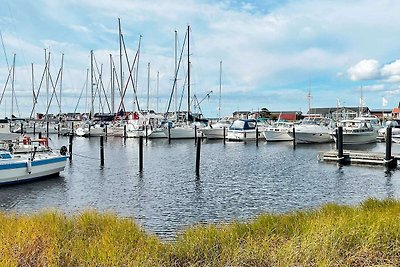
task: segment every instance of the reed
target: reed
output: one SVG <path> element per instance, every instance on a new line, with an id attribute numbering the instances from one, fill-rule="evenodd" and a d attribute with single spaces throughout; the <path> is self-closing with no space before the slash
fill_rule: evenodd
<path id="1" fill-rule="evenodd" d="M 392 199 L 383 200 L 369 199 L 356 207 L 352 207 L 329 204 L 315 210 L 297 212 L 279 215 L 265 214 L 247 222 L 236 221 L 217 225 L 195 225 L 183 231 L 172 241 L 163 241 L 152 235 L 144 232 L 133 220 L 119 217 L 111 213 L 102 213 L 90 210 L 69 217 L 57 211 L 43 211 L 37 214 L 21 215 L 6 213 L 0 213 L 0 266 L 7 266 L 372 266 L 400 266 L 400 202 Z"/>

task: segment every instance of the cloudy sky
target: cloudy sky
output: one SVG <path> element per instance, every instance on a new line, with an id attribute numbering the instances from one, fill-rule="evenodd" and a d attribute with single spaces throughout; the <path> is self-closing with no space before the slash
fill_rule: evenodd
<path id="1" fill-rule="evenodd" d="M 382 108 L 382 96 L 388 100 L 387 109 L 397 106 L 400 99 L 400 45 L 398 41 L 400 34 L 400 1 L 381 0 L 330 1 L 312 0 L 281 1 L 275 0 L 252 1 L 158 0 L 150 1 L 128 0 L 109 1 L 103 0 L 68 1 L 54 0 L 25 1 L 21 0 L 3 0 L 0 12 L 0 29 L 3 41 L 0 56 L 0 85 L 4 95 L 0 109 L 0 116 L 9 115 L 11 111 L 11 81 L 5 84 L 16 53 L 15 90 L 18 107 L 14 107 L 15 115 L 19 111 L 22 116 L 30 114 L 32 107 L 32 90 L 31 67 L 33 62 L 34 86 L 38 91 L 45 64 L 45 51 L 50 52 L 50 73 L 54 84 L 61 65 L 61 55 L 64 54 L 61 103 L 63 111 L 83 111 L 87 108 L 85 84 L 87 70 L 90 66 L 90 50 L 93 50 L 98 67 L 103 66 L 102 82 L 106 93 L 110 93 L 110 53 L 118 69 L 119 42 L 118 35 L 118 18 L 120 18 L 125 41 L 131 65 L 137 50 L 140 35 L 142 36 L 138 80 L 138 98 L 142 109 L 147 107 L 148 65 L 150 61 L 150 109 L 157 109 L 165 112 L 173 84 L 174 62 L 174 31 L 178 31 L 178 47 L 182 46 L 187 26 L 190 25 L 191 67 L 191 89 L 201 103 L 201 108 L 206 117 L 216 117 L 218 113 L 220 62 L 222 60 L 222 115 L 228 115 L 237 110 L 255 110 L 265 107 L 271 110 L 299 110 L 306 112 L 308 108 L 307 93 L 311 90 L 313 107 L 334 107 L 338 104 L 348 106 L 358 106 L 362 87 L 364 102 L 371 108 Z M 40 88 L 37 111 L 45 113 L 47 98 L 44 83 Z M 126 94 L 125 104 L 128 110 L 134 107 L 133 91 L 130 85 Z M 178 77 L 179 95 L 182 91 L 186 68 L 185 62 Z M 58 112 L 57 102 L 53 99 L 50 112 Z M 124 79 L 130 75 L 125 60 L 124 65 Z M 157 73 L 159 73 L 159 91 L 157 95 Z M 186 109 L 186 99 L 182 104 L 182 109 Z M 210 97 L 203 99 L 211 91 Z M 96 102 L 96 111 L 100 108 Z"/>

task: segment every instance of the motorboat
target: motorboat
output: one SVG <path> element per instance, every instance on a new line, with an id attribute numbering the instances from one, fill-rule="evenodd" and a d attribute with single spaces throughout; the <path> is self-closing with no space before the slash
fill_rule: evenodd
<path id="1" fill-rule="evenodd" d="M 294 124 L 290 122 L 282 121 L 275 121 L 271 126 L 264 128 L 266 129 L 262 132 L 264 137 L 265 137 L 266 141 L 290 141 L 294 139 L 288 134 L 290 129 L 292 129 Z"/>
<path id="2" fill-rule="evenodd" d="M 257 131 L 257 125 L 257 120 L 253 119 L 240 119 L 236 120 L 229 126 L 227 135 L 227 139 L 230 141 L 238 141 L 257 140 L 255 139 L 262 137 L 262 133 L 260 132 Z M 258 137 L 256 135 L 257 132 L 258 132 Z"/>
<path id="3" fill-rule="evenodd" d="M 295 126 L 295 133 L 293 135 L 293 130 L 289 130 L 288 133 L 292 138 L 295 134 L 295 139 L 296 143 L 326 143 L 333 142 L 331 135 L 333 129 L 332 125 L 331 120 L 321 117 L 308 117 L 303 119 L 299 125 Z"/>
<path id="4" fill-rule="evenodd" d="M 364 144 L 373 143 L 377 141 L 378 131 L 373 126 L 369 120 L 362 117 L 358 117 L 350 120 L 343 120 L 339 123 L 343 128 L 343 145 L 349 145 Z M 336 143 L 337 141 L 336 133 L 331 133 Z"/>
<path id="5" fill-rule="evenodd" d="M 40 179 L 52 176 L 58 176 L 60 172 L 65 169 L 67 157 L 65 148 L 59 153 L 50 150 L 45 152 L 36 153 L 36 149 L 30 153 L 12 154 L 10 151 L 2 149 L 0 152 L 0 185 L 19 183 Z"/>
<path id="6" fill-rule="evenodd" d="M 200 130 L 204 137 L 205 137 L 208 139 L 222 139 L 227 136 L 228 129 L 231 124 L 232 123 L 228 120 L 221 120 L 213 124 L 211 124 L 207 127 L 203 128 Z"/>

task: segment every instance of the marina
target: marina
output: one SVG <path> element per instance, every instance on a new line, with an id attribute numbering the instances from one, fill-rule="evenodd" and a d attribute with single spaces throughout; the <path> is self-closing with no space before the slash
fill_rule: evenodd
<path id="1" fill-rule="evenodd" d="M 246 220 L 265 212 L 279 213 L 314 208 L 326 203 L 333 203 L 355 205 L 370 197 L 383 198 L 400 196 L 400 173 L 397 169 L 387 169 L 383 166 L 379 167 L 342 166 L 318 162 L 319 152 L 335 149 L 335 143 L 319 144 L 298 144 L 294 150 L 291 142 L 270 142 L 260 141 L 257 147 L 256 141 L 236 142 L 203 139 L 201 147 L 201 159 L 199 176 L 195 173 L 196 157 L 195 140 L 171 140 L 170 145 L 167 138 L 143 140 L 143 171 L 139 173 L 139 139 L 112 137 L 104 138 L 104 167 L 100 162 L 100 137 L 87 138 L 75 136 L 73 140 L 73 157 L 59 177 L 14 186 L 0 187 L 0 202 L 2 211 L 21 212 L 35 212 L 44 209 L 57 209 L 70 214 L 87 209 L 116 212 L 120 216 L 133 218 L 148 231 L 164 238 L 172 238 L 186 227 L 200 223 L 221 223 L 236 220 Z M 381 153 L 385 151 L 385 143 L 375 143 L 353 147 L 353 149 Z M 53 147 L 68 146 L 69 137 L 50 135 L 49 142 Z M 394 155 L 400 152 L 400 146 L 394 143 L 392 147 Z"/>

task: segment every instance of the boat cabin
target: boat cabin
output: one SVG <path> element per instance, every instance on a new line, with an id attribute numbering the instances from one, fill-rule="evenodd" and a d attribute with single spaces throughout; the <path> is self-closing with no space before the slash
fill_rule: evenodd
<path id="1" fill-rule="evenodd" d="M 240 119 L 235 121 L 234 121 L 229 128 L 229 130 L 252 130 L 256 129 L 257 125 L 257 120 L 253 119 Z"/>

